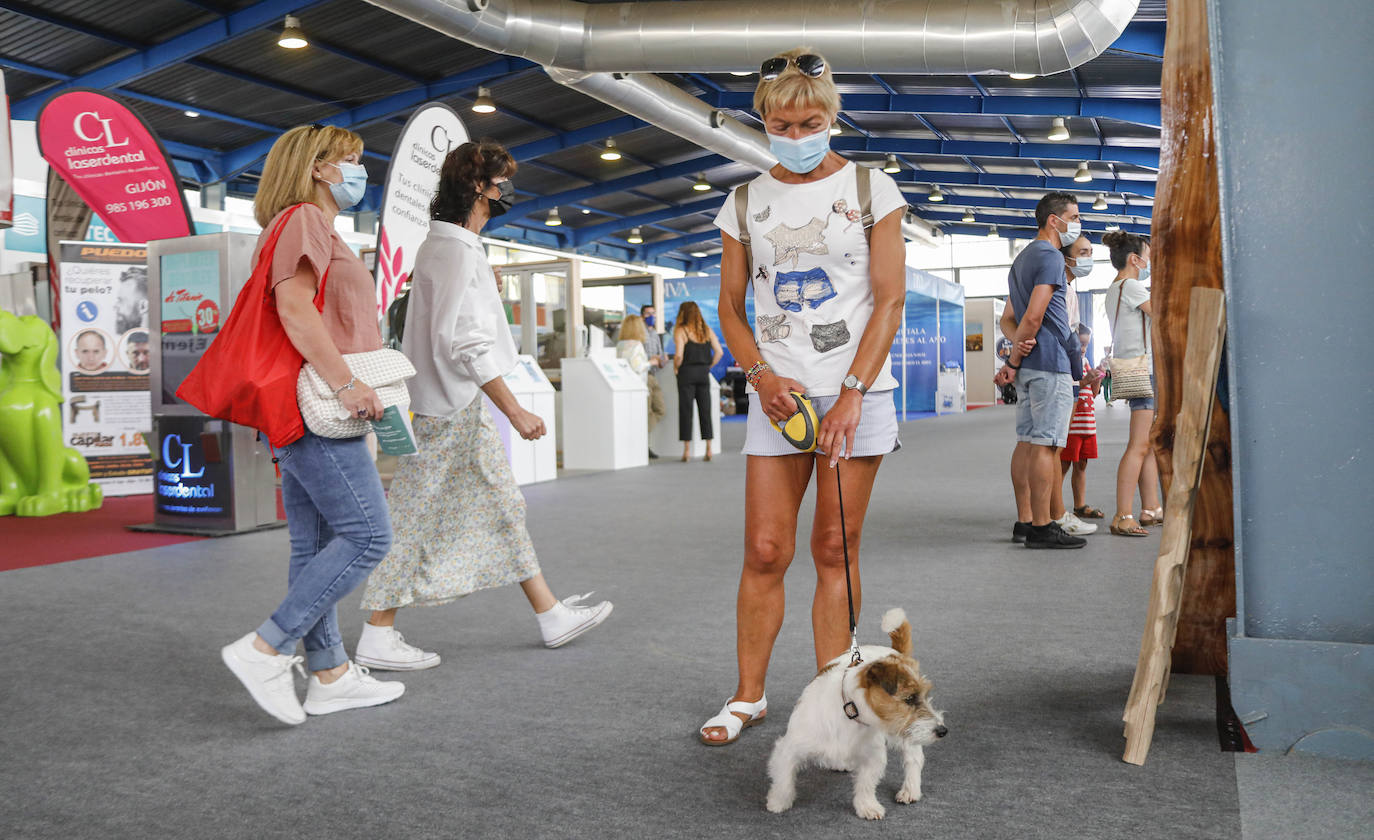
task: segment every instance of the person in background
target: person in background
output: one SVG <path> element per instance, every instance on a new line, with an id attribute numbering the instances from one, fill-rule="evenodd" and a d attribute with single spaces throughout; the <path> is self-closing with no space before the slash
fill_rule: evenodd
<path id="1" fill-rule="evenodd" d="M 900 448 L 890 352 L 901 318 L 905 293 L 905 254 L 900 227 L 907 204 L 892 177 L 877 170 L 863 170 L 831 149 L 829 131 L 841 108 L 840 96 L 825 58 L 801 47 L 763 61 L 753 102 L 778 164 L 733 191 L 715 219 L 723 244 L 719 309 L 723 335 L 753 387 L 745 431 L 744 554 L 735 605 L 738 682 L 725 707 L 699 727 L 699 738 L 710 747 L 734 742 L 743 728 L 766 718 L 765 677 L 786 609 L 785 577 L 795 556 L 800 507 L 814 475 L 817 495 L 809 543 L 815 578 L 810 615 L 816 668 L 843 654 L 850 642 L 846 579 L 852 580 L 854 610 L 862 610 L 861 536 L 876 477 L 884 458 Z M 819 420 L 815 452 L 799 452 L 769 422 L 784 422 L 797 411 L 792 392 L 808 394 Z M 870 207 L 861 200 L 860 178 L 868 178 Z M 746 299 L 752 294 L 756 308 L 752 326 L 746 315 Z M 719 578 L 709 578 L 704 588 L 719 593 Z"/>
<path id="2" fill-rule="evenodd" d="M 664 352 L 662 338 L 656 327 L 656 312 L 652 304 L 641 307 L 641 314 L 646 330 L 645 348 L 651 368 L 646 378 L 649 391 L 649 430 L 651 435 L 659 422 L 666 414 L 666 407 L 661 386 L 654 372 L 668 365 L 668 357 Z M 655 459 L 659 456 L 650 449 L 649 454 L 650 459 Z"/>
<path id="3" fill-rule="evenodd" d="M 714 435 L 709 384 L 710 371 L 723 357 L 723 349 L 717 336 L 705 321 L 698 305 L 692 301 L 686 301 L 680 307 L 673 333 L 675 346 L 674 369 L 677 376 L 679 427 L 679 435 L 684 445 L 681 461 L 689 461 L 692 436 L 692 403 L 696 402 L 701 439 L 708 442 L 704 461 L 712 460 L 710 442 Z"/>
<path id="4" fill-rule="evenodd" d="M 1067 534 L 1051 515 L 1057 488 L 1062 488 L 1062 476 L 1058 463 L 1058 450 L 1066 444 L 1073 399 L 1073 382 L 1080 374 L 1076 365 L 1079 345 L 1067 322 L 1065 255 L 1059 250 L 1073 244 L 1081 236 L 1080 214 L 1075 196 L 1055 191 L 1042 198 L 1035 208 L 1038 236 L 1022 250 L 1011 266 L 1008 279 L 1012 316 L 1018 323 L 1011 355 L 993 380 L 998 387 L 1014 380 L 1018 393 L 1016 433 L 1018 442 L 1012 458 L 1013 483 L 1027 483 L 1032 519 L 1028 522 L 1019 518 L 1013 529 L 1013 538 L 1034 549 L 1078 549 L 1087 544 L 1083 538 Z M 1028 354 L 1024 349 L 1025 339 L 1036 339 Z"/>
<path id="5" fill-rule="evenodd" d="M 648 427 L 650 434 L 664 412 L 661 392 L 657 392 L 659 404 L 655 413 L 654 399 L 657 382 L 653 372 L 655 368 L 654 361 L 648 354 L 646 346 L 649 333 L 641 316 L 630 314 L 623 320 L 619 330 L 617 346 L 617 356 L 626 360 L 631 368 L 649 387 L 647 396 L 648 406 Z M 649 458 L 658 458 L 651 448 L 649 452 Z"/>
<path id="6" fill-rule="evenodd" d="M 482 399 L 485 394 L 524 440 L 536 440 L 547 432 L 542 418 L 522 408 L 503 378 L 518 362 L 497 282 L 478 234 L 489 219 L 510 209 L 516 163 L 502 146 L 491 142 L 468 142 L 448 152 L 430 208 L 430 229 L 416 256 L 402 346 L 418 372 L 409 384 L 417 455 L 400 457 L 390 491 L 396 545 L 369 578 L 360 606 L 372 610 L 356 649 L 357 660 L 382 670 L 420 670 L 439 665 L 440 656 L 407 643 L 394 626 L 399 608 L 446 604 L 473 592 L 518 582 L 535 613 L 544 645 L 556 648 L 602 623 L 611 613 L 611 602 L 580 606 L 584 596 L 558 601 L 543 577 L 525 522 L 526 505 L 494 422 Z"/>
<path id="7" fill-rule="evenodd" d="M 1086 504 L 1086 471 L 1088 460 L 1098 458 L 1095 422 L 1095 399 L 1101 388 L 1101 381 L 1086 358 L 1092 330 L 1080 323 L 1077 328 L 1077 334 L 1083 348 L 1083 379 L 1070 422 L 1068 443 L 1061 453 L 1062 469 L 1067 476 L 1072 471 L 1071 485 L 1074 501 L 1073 514 L 1078 520 L 1104 518 L 1103 512 Z"/>
<path id="8" fill-rule="evenodd" d="M 301 724 L 307 716 L 390 703 L 405 691 L 402 683 L 378 681 L 348 659 L 337 621 L 336 604 L 353 590 L 389 550 L 392 534 L 385 494 L 365 437 L 321 438 L 307 429 L 302 437 L 275 451 L 291 546 L 286 598 L 257 629 L 222 649 L 222 660 L 265 711 L 287 724 Z M 259 251 L 286 211 L 299 206 L 281 228 L 272 259 L 267 283 L 283 328 L 294 347 L 319 372 L 351 415 L 374 420 L 382 417 L 382 404 L 372 388 L 355 378 L 342 355 L 382 349 L 372 274 L 335 231 L 336 214 L 362 200 L 368 177 L 361 163 L 362 137 L 345 129 L 317 124 L 290 129 L 275 142 L 267 155 L 254 204 L 255 217 L 262 229 Z M 310 675 L 304 706 L 297 697 L 291 675 L 303 660 L 293 652 L 302 642 Z M 323 309 L 316 309 L 315 298 L 323 281 Z"/>
<path id="9" fill-rule="evenodd" d="M 1112 265 L 1117 269 L 1117 275 L 1107 290 L 1104 303 L 1111 325 L 1113 341 L 1112 358 L 1132 358 L 1150 353 L 1150 320 L 1152 313 L 1149 289 L 1145 285 L 1150 273 L 1150 243 L 1143 237 L 1123 231 L 1104 234 L 1103 243 L 1109 247 Z M 1163 509 L 1159 502 L 1158 474 L 1150 433 L 1154 417 L 1155 402 L 1152 396 L 1129 399 L 1128 404 L 1131 411 L 1128 443 L 1117 468 L 1116 509 L 1111 526 L 1111 533 L 1121 536 L 1142 537 L 1148 534 L 1143 526 L 1163 523 Z M 1139 521 L 1132 515 L 1137 486 L 1140 492 L 1143 510 Z"/>

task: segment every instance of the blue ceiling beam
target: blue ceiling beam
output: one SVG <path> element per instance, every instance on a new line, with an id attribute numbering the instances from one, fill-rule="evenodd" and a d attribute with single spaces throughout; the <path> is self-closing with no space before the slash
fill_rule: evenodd
<path id="1" fill-rule="evenodd" d="M 1050 143 L 1027 143 L 975 141 L 952 141 L 891 137 L 858 137 L 842 135 L 832 138 L 831 147 L 838 151 L 850 151 L 960 157 L 964 156 L 1089 161 L 1108 161 L 1155 169 L 1159 169 L 1159 150 L 1152 148 L 1105 145 L 1066 145 Z"/>
<path id="2" fill-rule="evenodd" d="M 688 234 L 670 239 L 646 243 L 642 248 L 645 259 L 652 259 L 664 254 L 697 244 L 714 240 L 719 240 L 720 232 L 717 228 Z"/>
<path id="3" fill-rule="evenodd" d="M 1050 116 L 1112 119 L 1157 128 L 1162 125 L 1160 99 L 1137 98 L 993 96 L 930 94 L 849 93 L 842 96 L 843 109 L 848 112 L 904 113 L 1013 116 Z M 752 92 L 707 92 L 699 98 L 717 108 L 748 110 L 752 108 Z"/>
<path id="4" fill-rule="evenodd" d="M 479 67 L 322 118 L 319 122 L 326 124 L 352 128 L 383 120 L 433 99 L 439 99 L 488 81 L 494 76 L 521 71 L 532 64 L 524 59 L 505 57 Z M 276 137 L 255 142 L 225 153 L 226 174 L 233 176 L 253 166 L 267 154 Z"/>
<path id="5" fill-rule="evenodd" d="M 544 196 L 517 204 L 508 215 L 511 221 L 558 206 L 564 206 L 581 202 L 600 196 L 628 190 L 665 180 L 693 175 L 702 170 L 730 162 L 728 158 L 713 153 L 664 167 L 660 167 L 584 187 Z"/>
<path id="6" fill-rule="evenodd" d="M 321 4 L 327 0 L 262 0 L 254 5 L 207 23 L 129 56 L 116 60 L 97 69 L 77 76 L 39 94 L 27 97 L 13 104 L 11 114 L 14 119 L 35 119 L 40 106 L 52 95 L 66 89 L 80 87 L 100 89 L 116 88 L 164 68 L 187 60 L 201 53 L 269 25 L 278 25 L 285 15 Z"/>
<path id="7" fill-rule="evenodd" d="M 601 141 L 618 134 L 625 133 L 647 126 L 646 122 L 630 116 L 624 116 L 587 127 L 558 134 L 551 137 L 511 147 L 508 150 L 517 161 L 529 160 L 588 143 Z"/>
<path id="8" fill-rule="evenodd" d="M 964 185 L 1031 190 L 1130 194 L 1153 198 L 1155 193 L 1155 182 L 1118 179 L 1097 179 L 1087 182 L 1077 182 L 1070 178 L 1058 178 L 1033 175 L 982 173 L 926 170 L 904 170 L 891 176 L 901 185 L 908 183 L 917 184 Z"/>
<path id="9" fill-rule="evenodd" d="M 1035 230 L 1037 226 L 1033 217 L 974 213 L 974 224 L 996 225 L 1000 227 L 1028 227 Z M 962 223 L 963 213 L 925 209 L 916 214 L 927 221 L 943 223 Z M 1097 220 L 1089 220 L 1085 219 L 1082 224 L 1084 230 L 1103 233 L 1110 223 Z M 1149 234 L 1150 225 L 1128 223 L 1119 225 L 1124 230 L 1134 233 Z"/>
<path id="10" fill-rule="evenodd" d="M 684 204 L 646 213 L 621 218 L 608 222 L 583 227 L 575 230 L 574 241 L 577 245 L 589 244 L 611 234 L 674 219 L 705 212 L 715 212 L 721 207 L 723 199 L 718 196 L 703 200 Z"/>
<path id="11" fill-rule="evenodd" d="M 1110 45 L 1109 50 L 1120 53 L 1127 53 L 1150 58 L 1162 58 L 1164 54 L 1167 26 L 1162 22 L 1141 22 L 1129 24 L 1118 39 Z"/>
<path id="12" fill-rule="evenodd" d="M 974 209 L 993 209 L 1034 211 L 1038 201 L 1029 199 L 997 198 L 986 198 L 946 195 L 945 200 L 937 205 L 914 196 L 908 196 L 910 204 L 928 207 L 956 207 Z M 1106 210 L 1092 210 L 1090 201 L 1084 200 L 1080 205 L 1080 211 L 1085 214 L 1146 218 L 1152 218 L 1153 207 L 1146 205 L 1130 205 L 1117 202 L 1109 202 Z"/>

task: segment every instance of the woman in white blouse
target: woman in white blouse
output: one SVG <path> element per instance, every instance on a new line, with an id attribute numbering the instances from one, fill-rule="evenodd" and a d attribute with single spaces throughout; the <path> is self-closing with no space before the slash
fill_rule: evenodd
<path id="1" fill-rule="evenodd" d="M 469 142 L 448 153 L 432 203 L 429 234 L 417 253 L 401 348 L 418 371 L 409 384 L 418 454 L 399 459 L 389 494 L 394 540 L 390 553 L 371 574 L 361 607 L 373 610 L 360 639 L 354 659 L 375 669 L 416 670 L 438 666 L 440 655 L 407 644 L 394 627 L 399 607 L 445 604 L 474 591 L 519 582 L 536 614 L 545 645 L 556 648 L 603 622 L 613 609 L 610 602 L 580 607 L 583 596 L 558 601 L 543 578 L 525 523 L 525 504 L 483 394 L 509 419 L 512 429 L 527 441 L 547 433 L 543 420 L 520 405 L 502 378 L 517 365 L 516 351 L 494 274 L 478 234 L 489 219 L 507 211 L 512 203 L 515 162 L 500 144 Z"/>

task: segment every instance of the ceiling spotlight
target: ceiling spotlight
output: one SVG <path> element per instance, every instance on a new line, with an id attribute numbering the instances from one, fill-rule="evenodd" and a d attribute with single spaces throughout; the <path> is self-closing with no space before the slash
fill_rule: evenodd
<path id="1" fill-rule="evenodd" d="M 605 161 L 616 161 L 621 159 L 621 155 L 614 139 L 610 138 L 605 141 L 604 147 L 599 157 Z"/>
<path id="2" fill-rule="evenodd" d="M 584 215 L 588 215 L 592 212 L 590 209 L 586 208 L 582 208 L 580 212 Z"/>
<path id="3" fill-rule="evenodd" d="M 278 41 L 278 46 L 289 49 L 299 49 L 307 46 L 308 42 L 300 28 L 300 19 L 292 15 L 286 15 L 283 31 Z"/>
<path id="4" fill-rule="evenodd" d="M 490 90 L 485 87 L 478 87 L 478 95 L 472 106 L 472 110 L 477 113 L 486 114 L 496 112 L 496 106 L 490 95 Z"/>
<path id="5" fill-rule="evenodd" d="M 709 182 L 705 179 L 704 174 L 700 174 L 693 186 L 693 190 L 700 192 L 710 191 L 712 188 Z"/>
<path id="6" fill-rule="evenodd" d="M 944 202 L 945 197 L 937 184 L 928 195 L 928 200 L 932 202 Z"/>
<path id="7" fill-rule="evenodd" d="M 703 258 L 707 256 L 707 252 L 703 251 L 693 251 L 690 255 L 695 258 Z"/>
<path id="8" fill-rule="evenodd" d="M 1088 182 L 1092 180 L 1092 174 L 1088 168 L 1087 161 L 1082 161 L 1078 166 L 1073 178 L 1074 182 Z"/>
<path id="9" fill-rule="evenodd" d="M 999 234 L 996 225 L 992 225 L 989 229 L 987 233 L 987 238 L 998 238 Z"/>
<path id="10" fill-rule="evenodd" d="M 1052 122 L 1052 127 L 1047 137 L 1049 141 L 1064 141 L 1070 139 L 1070 134 L 1063 117 L 1055 117 Z"/>
<path id="11" fill-rule="evenodd" d="M 547 226 L 554 227 L 563 225 L 563 223 L 556 206 L 550 210 L 544 223 Z"/>
<path id="12" fill-rule="evenodd" d="M 197 118 L 201 115 L 199 112 L 192 110 L 185 110 L 184 115 L 190 118 Z"/>
<path id="13" fill-rule="evenodd" d="M 1092 205 L 1092 209 L 1096 211 L 1103 211 L 1108 209 L 1108 205 L 1105 194 L 1099 194 Z"/>
<path id="14" fill-rule="evenodd" d="M 965 223 L 973 223 L 975 220 L 974 213 L 970 210 L 966 210 L 961 221 Z"/>
<path id="15" fill-rule="evenodd" d="M 901 172 L 901 167 L 897 159 L 894 154 L 887 154 L 882 170 L 884 173 L 895 174 Z"/>
<path id="16" fill-rule="evenodd" d="M 1030 73 L 1021 73 L 1013 72 L 1009 74 L 1011 79 L 1016 80 L 1028 80 L 1036 77 L 1036 74 Z"/>
<path id="17" fill-rule="evenodd" d="M 1112 224 L 1105 228 L 1106 232 L 1113 232 L 1121 230 L 1120 224 Z"/>
<path id="18" fill-rule="evenodd" d="M 832 136 L 836 136 L 842 134 L 843 130 L 842 126 L 837 121 L 832 123 L 829 130 L 829 134 Z"/>
<path id="19" fill-rule="evenodd" d="M 740 77 L 744 77 L 752 75 L 752 71 L 730 71 L 730 75 Z"/>
<path id="20" fill-rule="evenodd" d="M 641 230 L 638 226 L 632 229 L 630 234 L 626 241 L 630 244 L 637 245 L 643 243 L 643 239 L 641 234 Z"/>

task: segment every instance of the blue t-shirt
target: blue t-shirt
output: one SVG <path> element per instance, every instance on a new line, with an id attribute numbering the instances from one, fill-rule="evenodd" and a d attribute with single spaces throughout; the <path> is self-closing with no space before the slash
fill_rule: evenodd
<path id="1" fill-rule="evenodd" d="M 1034 286 L 1049 285 L 1054 288 L 1053 296 L 1045 311 L 1033 350 L 1021 362 L 1021 367 L 1056 373 L 1075 374 L 1068 343 L 1081 346 L 1068 323 L 1066 296 L 1067 289 L 1065 260 L 1061 252 L 1045 241 L 1037 239 L 1026 246 L 1013 262 L 1009 272 L 1009 294 L 1011 303 L 1018 322 L 1024 317 Z"/>

